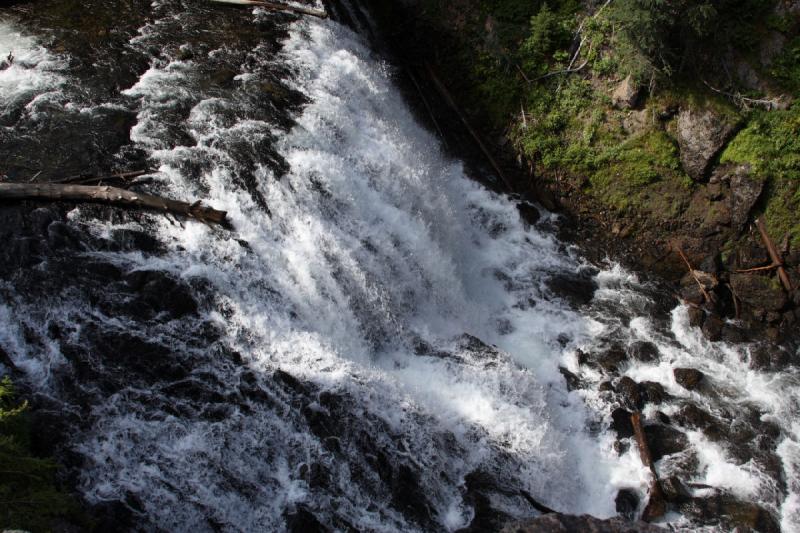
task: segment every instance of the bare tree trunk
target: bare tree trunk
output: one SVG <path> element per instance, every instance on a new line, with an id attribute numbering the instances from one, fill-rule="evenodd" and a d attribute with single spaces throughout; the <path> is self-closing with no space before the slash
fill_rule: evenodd
<path id="1" fill-rule="evenodd" d="M 763 242 L 769 253 L 772 263 L 771 267 L 777 267 L 778 275 L 783 285 L 787 292 L 791 293 L 792 289 L 792 284 L 783 266 L 782 259 L 777 249 L 768 234 L 763 220 L 760 217 L 756 219 L 755 224 L 760 233 Z"/>
<path id="2" fill-rule="evenodd" d="M 425 65 L 428 73 L 436 88 L 447 103 L 456 113 L 468 131 L 476 142 L 486 158 L 504 183 L 510 193 L 515 191 L 510 182 L 478 134 L 469 123 L 466 117 L 457 105 L 447 89 L 438 77 L 430 64 L 426 63 Z"/>
<path id="3" fill-rule="evenodd" d="M 653 479 L 651 485 L 649 493 L 649 501 L 642 514 L 642 520 L 649 522 L 656 518 L 663 516 L 666 512 L 666 502 L 650 452 L 649 448 L 641 421 L 641 413 L 637 411 L 631 415 L 631 420 L 634 430 L 636 440 L 642 462 L 650 471 Z"/>
<path id="4" fill-rule="evenodd" d="M 189 203 L 168 199 L 153 195 L 134 192 L 119 188 L 107 186 L 74 185 L 64 184 L 0 183 L 0 200 L 27 200 L 70 201 L 108 204 L 128 208 L 148 209 L 185 216 L 207 223 L 225 224 L 227 212 L 201 205 L 200 201 Z"/>

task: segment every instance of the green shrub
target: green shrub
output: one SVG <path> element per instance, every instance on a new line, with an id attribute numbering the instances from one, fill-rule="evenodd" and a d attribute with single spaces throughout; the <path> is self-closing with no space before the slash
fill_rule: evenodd
<path id="1" fill-rule="evenodd" d="M 34 457 L 30 450 L 31 446 L 27 415 L 27 402 L 20 403 L 15 400 L 13 387 L 8 377 L 4 377 L 0 382 L 0 529 L 21 529 L 34 532 L 51 531 L 56 518 L 77 517 L 78 513 L 76 506 L 72 499 L 57 488 L 55 482 L 56 464 L 51 460 Z"/>

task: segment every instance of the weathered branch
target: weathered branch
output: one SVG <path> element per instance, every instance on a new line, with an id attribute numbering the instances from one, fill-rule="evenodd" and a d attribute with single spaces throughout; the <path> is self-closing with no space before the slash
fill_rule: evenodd
<path id="1" fill-rule="evenodd" d="M 313 16 L 324 19 L 328 17 L 327 13 L 323 11 L 294 5 L 276 3 L 260 0 L 209 0 L 213 2 L 237 6 L 252 7 L 262 7 L 269 10 L 283 12 L 287 12 L 296 14 Z"/>
<path id="2" fill-rule="evenodd" d="M 756 219 L 755 224 L 760 233 L 763 242 L 769 254 L 773 264 L 777 269 L 779 277 L 786 291 L 791 292 L 793 288 L 790 280 L 784 268 L 782 259 L 777 249 L 768 234 L 764 223 L 761 217 Z"/>
<path id="3" fill-rule="evenodd" d="M 67 201 L 100 203 L 130 208 L 148 209 L 190 217 L 206 223 L 224 224 L 226 220 L 226 212 L 202 205 L 199 201 L 192 203 L 183 202 L 148 194 L 133 192 L 116 187 L 63 184 L 50 183 L 46 184 L 14 183 L 0 183 L 0 200 L 28 200 Z"/>
<path id="4" fill-rule="evenodd" d="M 706 301 L 710 303 L 713 301 L 703 285 L 698 278 L 691 264 L 688 259 L 685 255 L 681 248 L 678 248 L 678 253 L 685 263 L 688 269 L 690 274 L 695 281 L 699 287 Z"/>
<path id="5" fill-rule="evenodd" d="M 429 63 L 424 63 L 430 77 L 438 91 L 450 107 L 455 111 L 459 118 L 476 142 L 486 158 L 504 183 L 511 193 L 514 189 L 510 182 L 478 134 L 472 127 L 466 117 L 457 105 L 447 89 L 435 73 L 432 67 Z"/>
<path id="6" fill-rule="evenodd" d="M 641 413 L 637 411 L 631 415 L 631 422 L 633 426 L 635 437 L 642 462 L 650 471 L 652 476 L 652 480 L 649 493 L 649 500 L 642 514 L 642 520 L 646 521 L 650 521 L 666 514 L 666 502 L 652 458 L 641 421 Z"/>
<path id="7" fill-rule="evenodd" d="M 707 81 L 703 80 L 704 84 L 713 91 L 724 96 L 731 98 L 736 104 L 749 109 L 748 104 L 759 106 L 762 106 L 768 110 L 776 109 L 779 105 L 779 101 L 776 99 L 755 99 L 746 97 L 739 93 L 731 93 L 716 88 L 709 84 Z"/>
<path id="8" fill-rule="evenodd" d="M 135 171 L 123 172 L 106 176 L 89 176 L 81 175 L 68 177 L 58 181 L 55 183 L 82 185 L 97 185 L 103 182 L 110 181 L 119 181 L 125 183 L 127 183 L 136 178 L 149 173 L 151 171 L 145 170 Z"/>

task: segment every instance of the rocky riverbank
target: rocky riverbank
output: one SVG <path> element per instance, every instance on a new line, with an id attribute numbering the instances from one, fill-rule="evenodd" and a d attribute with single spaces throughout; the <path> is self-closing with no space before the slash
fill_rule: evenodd
<path id="1" fill-rule="evenodd" d="M 409 0 L 373 9 L 396 56 L 425 92 L 426 72 L 435 71 L 502 166 L 514 191 L 568 216 L 563 230 L 599 261 L 608 256 L 640 272 L 668 282 L 680 299 L 694 306 L 693 321 L 712 340 L 762 340 L 795 342 L 800 302 L 800 227 L 796 215 L 800 206 L 800 167 L 797 162 L 800 107 L 794 103 L 798 87 L 798 3 L 784 1 L 741 7 L 751 20 L 734 28 L 737 36 L 749 43 L 745 48 L 733 42 L 714 56 L 704 41 L 698 40 L 695 53 L 684 55 L 681 65 L 656 69 L 644 51 L 631 49 L 632 39 L 620 37 L 636 25 L 614 4 L 556 2 L 549 7 L 537 2 L 463 0 L 458 2 Z M 791 288 L 783 287 L 754 221 L 761 216 L 788 272 Z M 437 107 L 426 104 L 431 125 L 445 131 L 444 137 L 461 137 L 480 160 L 483 156 L 466 133 L 455 133 Z M 729 27 L 722 11 L 710 25 Z M 697 283 L 681 253 L 705 281 Z"/>

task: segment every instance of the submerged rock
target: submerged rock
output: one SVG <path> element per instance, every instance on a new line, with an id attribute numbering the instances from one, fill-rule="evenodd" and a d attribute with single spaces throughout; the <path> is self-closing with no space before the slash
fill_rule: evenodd
<path id="1" fill-rule="evenodd" d="M 677 383 L 687 390 L 695 390 L 698 388 L 704 377 L 703 372 L 692 368 L 674 368 L 673 373 Z"/>
<path id="2" fill-rule="evenodd" d="M 645 362 L 650 362 L 656 360 L 659 354 L 658 348 L 652 342 L 644 341 L 637 341 L 629 346 L 628 352 L 631 357 L 632 358 L 638 361 Z"/>

